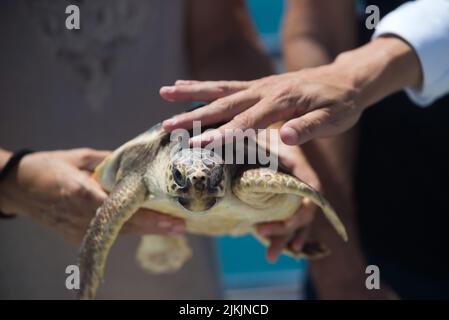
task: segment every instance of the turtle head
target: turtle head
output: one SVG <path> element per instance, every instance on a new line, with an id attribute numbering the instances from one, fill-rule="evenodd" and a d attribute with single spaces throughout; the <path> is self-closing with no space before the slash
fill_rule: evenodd
<path id="1" fill-rule="evenodd" d="M 224 197 L 227 179 L 227 171 L 224 165 L 222 158 L 210 150 L 199 148 L 183 149 L 176 152 L 171 159 L 167 169 L 167 192 L 172 197 L 182 206 L 189 211 L 194 212 L 202 212 L 207 210 L 214 206 L 220 198 Z"/>

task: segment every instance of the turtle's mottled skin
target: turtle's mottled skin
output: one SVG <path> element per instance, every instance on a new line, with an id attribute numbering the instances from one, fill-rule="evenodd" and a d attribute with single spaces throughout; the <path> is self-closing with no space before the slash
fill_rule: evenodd
<path id="1" fill-rule="evenodd" d="M 170 133 L 164 132 L 158 124 L 148 131 L 125 144 L 116 150 L 99 165 L 94 174 L 95 178 L 109 194 L 93 219 L 84 239 L 80 252 L 79 261 L 81 272 L 81 287 L 79 293 L 81 299 L 90 299 L 95 297 L 95 293 L 102 278 L 107 255 L 123 224 L 141 207 L 156 210 L 185 220 L 187 232 L 203 235 L 240 235 L 253 232 L 255 223 L 284 220 L 296 212 L 303 198 L 308 198 L 318 205 L 343 239 L 347 240 L 345 228 L 328 202 L 316 191 L 293 176 L 256 165 L 243 165 L 225 164 L 220 157 L 209 150 L 199 148 L 181 149 L 178 141 L 170 141 Z M 137 253 L 137 259 L 142 267 L 152 272 L 158 273 L 177 271 L 192 254 L 184 236 L 164 235 L 150 235 L 143 237 Z M 317 242 L 305 243 L 302 253 L 285 252 L 296 257 L 303 256 L 311 258 L 321 257 L 327 253 L 326 248 Z M 259 238 L 263 243 L 266 239 Z"/>

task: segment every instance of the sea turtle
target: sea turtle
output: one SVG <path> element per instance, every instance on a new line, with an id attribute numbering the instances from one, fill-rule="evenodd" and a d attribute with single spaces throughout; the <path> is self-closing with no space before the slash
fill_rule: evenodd
<path id="1" fill-rule="evenodd" d="M 109 194 L 107 198 L 97 211 L 84 238 L 79 255 L 79 262 L 81 273 L 81 286 L 78 296 L 83 299 L 93 299 L 101 281 L 108 253 L 122 226 L 140 207 L 144 207 L 185 219 L 187 232 L 202 235 L 240 235 L 253 232 L 255 223 L 284 220 L 291 216 L 298 208 L 303 198 L 308 198 L 320 207 L 340 236 L 346 241 L 347 235 L 343 225 L 326 199 L 311 187 L 298 179 L 284 172 L 272 170 L 257 164 L 226 164 L 217 153 L 202 147 L 181 148 L 178 140 L 170 138 L 170 133 L 164 131 L 161 125 L 157 125 L 117 149 L 96 168 L 93 176 Z M 143 237 L 137 252 L 137 259 L 143 268 L 155 273 L 170 272 L 178 270 L 191 255 L 191 251 L 183 235 L 149 235 Z M 326 248 L 317 242 L 307 242 L 301 253 L 286 252 L 297 257 L 301 256 L 316 258 L 326 254 Z M 258 238 L 266 244 L 266 239 Z"/>

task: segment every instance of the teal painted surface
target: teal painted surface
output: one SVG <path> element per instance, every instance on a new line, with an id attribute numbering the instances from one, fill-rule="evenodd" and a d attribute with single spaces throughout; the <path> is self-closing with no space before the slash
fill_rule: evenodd
<path id="1" fill-rule="evenodd" d="M 284 8 L 284 1 L 280 0 L 247 0 L 247 4 L 250 11 L 253 19 L 258 30 L 262 34 L 269 34 L 276 33 L 280 30 L 281 22 L 282 17 Z"/>
<path id="2" fill-rule="evenodd" d="M 359 15 L 363 15 L 365 13 L 366 5 L 367 7 L 366 0 L 359 0 L 356 2 L 357 8 L 357 12 Z"/>
<path id="3" fill-rule="evenodd" d="M 223 267 L 223 271 L 226 273 L 233 273 L 252 270 L 260 272 L 271 271 L 282 269 L 296 269 L 299 267 L 303 266 L 303 262 L 299 262 L 292 258 L 285 255 L 282 255 L 275 264 L 267 262 L 265 255 L 266 248 L 261 244 L 252 236 L 245 236 L 241 237 L 222 237 L 218 239 L 218 243 L 222 250 L 220 250 L 220 259 L 224 262 Z"/>
<path id="4" fill-rule="evenodd" d="M 266 248 L 261 244 L 252 236 L 245 236 L 241 237 L 222 237 L 217 240 L 218 256 L 221 268 L 221 279 L 224 289 L 237 288 L 266 287 L 287 284 L 302 283 L 304 279 L 306 267 L 307 267 L 305 260 L 297 260 L 285 255 L 281 256 L 276 263 L 271 263 L 266 260 L 265 255 Z"/>

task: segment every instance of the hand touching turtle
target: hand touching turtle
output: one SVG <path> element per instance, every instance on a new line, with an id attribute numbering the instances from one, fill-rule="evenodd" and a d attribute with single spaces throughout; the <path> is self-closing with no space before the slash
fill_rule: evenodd
<path id="1" fill-rule="evenodd" d="M 298 71 L 277 75 L 270 76 L 252 81 L 177 81 L 174 86 L 162 87 L 159 94 L 166 100 L 179 102 L 190 101 L 205 101 L 207 105 L 192 111 L 167 120 L 163 124 L 165 129 L 170 130 L 178 128 L 190 129 L 193 120 L 200 121 L 205 126 L 217 123 L 225 123 L 216 129 L 196 138 L 203 141 L 217 140 L 225 135 L 225 130 L 234 129 L 246 130 L 250 128 L 264 129 L 273 122 L 280 121 L 286 121 L 280 130 L 281 139 L 285 143 L 291 145 L 300 145 L 314 138 L 330 136 L 347 130 L 357 122 L 363 110 L 356 102 L 356 90 L 350 81 L 341 79 L 341 72 L 336 71 L 334 66 L 324 66 L 318 68 Z"/>
<path id="2" fill-rule="evenodd" d="M 414 50 L 404 41 L 395 37 L 382 37 L 362 47 L 339 55 L 335 61 L 327 65 L 262 78 L 251 81 L 205 81 L 179 80 L 172 86 L 165 86 L 160 89 L 160 96 L 169 101 L 185 102 L 196 101 L 208 102 L 208 105 L 164 122 L 164 129 L 171 130 L 178 128 L 190 129 L 193 120 L 200 121 L 205 125 L 225 123 L 220 127 L 201 136 L 197 140 L 208 141 L 214 138 L 223 137 L 226 129 L 266 128 L 270 124 L 277 121 L 286 121 L 280 132 L 282 141 L 290 145 L 300 145 L 315 138 L 334 136 L 347 130 L 356 124 L 365 109 L 394 92 L 406 87 L 420 88 L 422 81 L 422 74 L 419 61 Z"/>
<path id="3" fill-rule="evenodd" d="M 110 152 L 87 149 L 71 149 L 73 150 L 32 153 L 23 158 L 17 169 L 6 177 L 0 184 L 0 208 L 3 212 L 16 214 L 30 217 L 55 230 L 71 242 L 79 243 L 82 238 L 95 211 L 107 196 L 98 184 L 90 176 L 93 170 Z M 184 224 L 182 220 L 145 210 L 139 210 L 138 214 L 134 215 L 124 227 L 123 232 L 140 234 L 153 233 L 178 233 L 183 230 Z"/>

